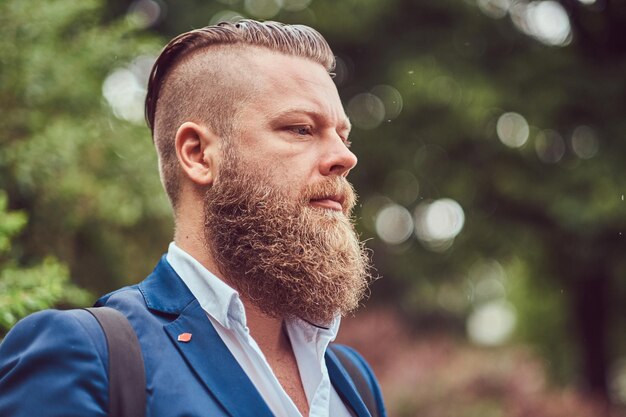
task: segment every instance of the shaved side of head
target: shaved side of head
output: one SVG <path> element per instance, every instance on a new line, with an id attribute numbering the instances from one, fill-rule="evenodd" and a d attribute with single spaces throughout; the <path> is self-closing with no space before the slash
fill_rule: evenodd
<path id="1" fill-rule="evenodd" d="M 229 138 L 233 132 L 237 111 L 246 101 L 254 89 L 253 81 L 245 69 L 246 55 L 251 47 L 241 46 L 236 47 L 210 46 L 194 52 L 179 62 L 170 71 L 165 79 L 159 95 L 159 104 L 156 110 L 154 128 L 154 140 L 157 147 L 161 179 L 175 208 L 177 199 L 176 195 L 180 183 L 178 163 L 174 139 L 179 126 L 188 121 L 207 126 L 213 133 L 223 138 Z"/>

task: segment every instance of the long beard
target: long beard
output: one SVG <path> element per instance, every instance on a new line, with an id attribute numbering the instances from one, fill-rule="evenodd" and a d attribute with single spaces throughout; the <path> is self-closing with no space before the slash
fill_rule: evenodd
<path id="1" fill-rule="evenodd" d="M 305 189 L 298 198 L 288 197 L 286 192 L 271 185 L 258 169 L 244 166 L 240 160 L 230 152 L 226 151 L 219 176 L 205 195 L 205 236 L 208 247 L 226 281 L 264 313 L 273 317 L 288 318 L 297 317 L 315 324 L 326 325 L 337 315 L 344 315 L 356 309 L 366 293 L 370 279 L 370 261 L 367 251 L 357 237 L 350 216 L 355 200 L 353 188 L 343 177 L 333 177 Z M 310 200 L 328 195 L 344 195 L 344 211 L 333 211 L 310 206 Z"/>

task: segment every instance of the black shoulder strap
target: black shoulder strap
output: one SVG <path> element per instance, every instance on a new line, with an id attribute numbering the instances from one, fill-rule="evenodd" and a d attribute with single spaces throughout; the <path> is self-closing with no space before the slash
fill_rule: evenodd
<path id="1" fill-rule="evenodd" d="M 86 308 L 97 320 L 102 328 L 108 345 L 109 379 L 109 417 L 144 417 L 146 405 L 146 385 L 143 359 L 138 339 L 133 329 L 125 316 L 115 309 L 108 307 L 99 307 L 95 308 Z"/>
<path id="2" fill-rule="evenodd" d="M 345 368 L 352 380 L 361 398 L 372 417 L 379 417 L 377 403 L 371 388 L 365 377 L 352 358 L 350 358 L 348 353 L 332 343 L 329 347 L 335 354 L 344 368 Z"/>

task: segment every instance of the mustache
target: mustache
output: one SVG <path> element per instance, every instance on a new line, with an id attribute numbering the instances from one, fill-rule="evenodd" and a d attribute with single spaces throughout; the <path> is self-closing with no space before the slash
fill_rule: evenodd
<path id="1" fill-rule="evenodd" d="M 346 178 L 339 176 L 326 178 L 316 183 L 308 185 L 303 191 L 301 197 L 301 203 L 307 205 L 311 200 L 330 199 L 341 203 L 344 213 L 349 214 L 351 213 L 356 203 L 357 197 L 355 190 L 351 183 L 346 180 Z"/>

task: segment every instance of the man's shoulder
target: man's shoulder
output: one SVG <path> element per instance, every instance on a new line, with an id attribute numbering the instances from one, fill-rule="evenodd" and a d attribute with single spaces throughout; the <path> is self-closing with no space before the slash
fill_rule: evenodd
<path id="1" fill-rule="evenodd" d="M 85 415 L 96 416 L 105 415 L 108 407 L 108 352 L 106 338 L 98 322 L 93 315 L 84 309 L 62 310 L 49 309 L 32 314 L 21 320 L 10 330 L 0 345 L 0 415 L 21 416 L 45 415 L 52 416 Z M 126 316 L 135 329 L 144 331 L 150 320 L 145 320 L 150 314 L 138 285 L 134 285 L 119 289 L 103 296 L 96 302 L 96 306 L 108 306 L 116 309 Z M 24 403 L 26 397 L 34 400 Z"/>
<path id="2" fill-rule="evenodd" d="M 331 362 L 335 361 L 335 365 L 339 365 L 340 369 L 348 376 L 351 383 L 358 393 L 367 408 L 373 416 L 385 417 L 386 413 L 382 397 L 382 393 L 376 377 L 372 369 L 364 357 L 353 348 L 342 344 L 332 343 L 328 349 Z M 329 369 L 329 372 L 334 373 L 332 364 Z"/>
<path id="3" fill-rule="evenodd" d="M 343 364 L 345 361 L 349 361 L 355 365 L 359 367 L 362 372 L 373 375 L 373 371 L 372 371 L 370 366 L 364 357 L 354 348 L 350 346 L 344 344 L 338 343 L 331 343 L 329 346 L 330 351 L 334 353 Z"/>
<path id="4" fill-rule="evenodd" d="M 15 344 L 27 344 L 35 349 L 39 347 L 39 342 L 48 345 L 53 345 L 57 342 L 63 346 L 75 346 L 77 341 L 91 341 L 97 349 L 103 339 L 97 323 L 89 313 L 83 309 L 63 310 L 48 309 L 30 315 L 19 321 L 10 331 L 0 345 L 0 354 L 4 352 Z"/>
<path id="5" fill-rule="evenodd" d="M 107 387 L 107 367 L 106 342 L 98 324 L 91 314 L 84 310 L 46 310 L 31 315 L 20 321 L 7 335 L 0 345 L 0 398 L 0 415 L 22 416 L 45 415 L 49 416 L 78 415 L 106 415 Z M 64 397 L 63 403 L 57 400 Z M 42 407 L 46 407 L 45 414 Z"/>
<path id="6" fill-rule="evenodd" d="M 331 343 L 328 350 L 331 352 L 341 365 L 344 370 L 349 373 L 352 379 L 354 379 L 354 374 L 357 373 L 367 380 L 368 384 L 372 385 L 372 388 L 378 388 L 377 380 L 371 367 L 364 357 L 354 348 L 343 344 L 335 343 Z"/>
<path id="7" fill-rule="evenodd" d="M 134 284 L 136 285 L 127 286 L 117 289 L 102 296 L 96 301 L 95 305 L 96 307 L 103 306 L 109 306 L 114 307 L 115 305 L 134 306 L 145 306 L 145 302 L 139 289 L 139 284 Z"/>
<path id="8" fill-rule="evenodd" d="M 19 321 L 8 333 L 0 345 L 0 353 L 4 351 L 14 343 L 27 343 L 35 346 L 41 341 L 49 345 L 61 340 L 65 346 L 69 346 L 66 340 L 74 336 L 81 340 L 91 340 L 97 348 L 104 339 L 100 326 L 92 315 L 84 309 L 58 310 L 53 309 L 47 309 L 32 314 Z M 124 287 L 100 297 L 95 306 L 110 306 L 124 312 L 130 309 L 145 309 L 145 303 L 136 285 Z"/>

